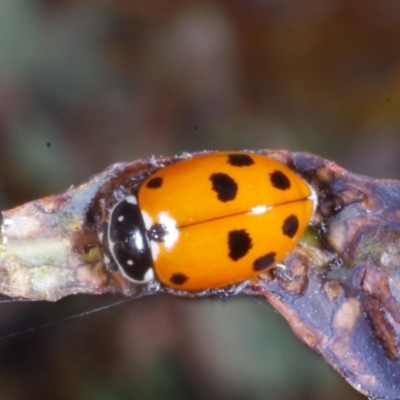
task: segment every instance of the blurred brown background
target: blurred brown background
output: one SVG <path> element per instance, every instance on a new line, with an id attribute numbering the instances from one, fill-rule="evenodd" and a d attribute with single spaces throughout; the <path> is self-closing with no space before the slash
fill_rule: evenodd
<path id="1" fill-rule="evenodd" d="M 333 160 L 355 172 L 380 177 L 400 178 L 400 3 L 396 0 L 379 2 L 371 0 L 185 0 L 1 0 L 0 13 L 0 210 L 62 190 L 113 163 L 158 154 L 168 154 L 205 149 L 255 149 L 275 147 L 312 152 Z M 346 385 L 327 365 L 297 340 L 282 319 L 267 305 L 257 300 L 195 301 L 162 297 L 137 300 L 113 309 L 12 338 L 0 340 L 0 399 L 75 399 L 79 400 L 166 399 L 257 399 L 319 400 L 364 398 Z M 1 304 L 0 336 L 38 325 L 116 300 L 78 296 L 53 304 Z"/>

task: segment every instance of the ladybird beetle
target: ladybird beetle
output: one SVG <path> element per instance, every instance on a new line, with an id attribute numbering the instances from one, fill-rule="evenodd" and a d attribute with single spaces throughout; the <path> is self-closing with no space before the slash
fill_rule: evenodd
<path id="1" fill-rule="evenodd" d="M 104 247 L 108 253 L 105 263 L 114 263 L 124 277 L 136 283 L 146 283 L 155 279 L 168 287 L 189 291 L 198 291 L 225 286 L 249 279 L 270 268 L 283 259 L 295 246 L 307 227 L 316 204 L 314 192 L 306 182 L 286 166 L 266 156 L 241 152 L 220 152 L 201 155 L 179 161 L 158 170 L 145 179 L 135 194 L 119 200 L 111 210 L 103 241 Z"/>

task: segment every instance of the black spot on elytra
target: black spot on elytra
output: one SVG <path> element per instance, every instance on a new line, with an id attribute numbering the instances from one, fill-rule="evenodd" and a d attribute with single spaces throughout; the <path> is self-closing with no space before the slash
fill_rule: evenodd
<path id="1" fill-rule="evenodd" d="M 218 199 L 223 202 L 234 200 L 237 194 L 238 186 L 234 179 L 228 175 L 224 173 L 215 173 L 211 175 L 210 179 L 212 183 L 212 188 L 217 194 Z"/>
<path id="2" fill-rule="evenodd" d="M 229 256 L 234 262 L 245 256 L 252 247 L 252 243 L 250 235 L 246 232 L 245 228 L 241 230 L 233 230 L 228 233 L 228 240 Z"/>
<path id="3" fill-rule="evenodd" d="M 147 233 L 147 235 L 148 239 L 157 242 L 164 242 L 165 237 L 168 233 L 166 226 L 158 223 L 157 223 L 152 226 L 151 227 Z"/>
<path id="4" fill-rule="evenodd" d="M 297 232 L 299 227 L 299 223 L 298 218 L 294 215 L 290 215 L 292 216 L 287 217 L 284 222 L 282 228 L 284 235 L 289 236 L 287 237 L 293 238 Z"/>
<path id="5" fill-rule="evenodd" d="M 146 187 L 152 189 L 156 189 L 161 187 L 163 183 L 163 179 L 160 177 L 154 177 L 147 182 Z"/>
<path id="6" fill-rule="evenodd" d="M 282 171 L 276 170 L 274 172 L 270 174 L 270 181 L 273 187 L 274 187 L 281 190 L 286 190 L 290 188 L 291 187 L 291 183 L 289 179 Z"/>
<path id="7" fill-rule="evenodd" d="M 263 256 L 258 258 L 254 261 L 253 266 L 254 271 L 262 271 L 274 265 L 275 261 L 276 254 L 274 251 Z"/>
<path id="8" fill-rule="evenodd" d="M 230 165 L 238 167 L 247 166 L 254 164 L 254 160 L 252 159 L 250 155 L 244 154 L 242 154 L 238 153 L 240 154 L 229 154 L 228 157 L 228 162 Z"/>
<path id="9" fill-rule="evenodd" d="M 186 280 L 190 279 L 185 275 L 181 273 L 175 273 L 177 274 L 173 274 L 170 279 L 171 282 L 177 285 L 182 285 L 188 281 Z"/>

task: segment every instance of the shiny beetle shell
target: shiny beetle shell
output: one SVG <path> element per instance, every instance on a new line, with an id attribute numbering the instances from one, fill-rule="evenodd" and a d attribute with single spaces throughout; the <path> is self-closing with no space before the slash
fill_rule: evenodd
<path id="1" fill-rule="evenodd" d="M 156 279 L 165 286 L 188 291 L 198 291 L 226 286 L 252 278 L 267 270 L 283 259 L 295 246 L 307 227 L 316 205 L 315 195 L 307 182 L 286 166 L 266 156 L 243 152 L 221 152 L 195 156 L 172 164 L 156 171 L 141 184 L 135 195 L 130 195 L 117 202 L 111 211 L 109 220 L 103 240 L 107 253 L 106 263 L 114 263 L 125 278 L 137 283 L 144 283 Z"/>

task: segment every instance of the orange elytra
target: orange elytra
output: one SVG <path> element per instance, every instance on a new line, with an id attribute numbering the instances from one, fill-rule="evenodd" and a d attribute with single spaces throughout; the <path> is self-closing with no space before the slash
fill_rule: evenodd
<path id="1" fill-rule="evenodd" d="M 106 262 L 115 264 L 124 277 L 136 283 L 146 283 L 156 279 L 167 287 L 188 291 L 199 291 L 231 285 L 254 277 L 283 260 L 295 246 L 306 229 L 316 206 L 315 194 L 307 182 L 286 166 L 266 156 L 247 152 L 218 152 L 194 156 L 177 162 L 155 171 L 140 186 L 136 193 L 119 200 L 112 209 L 103 242 L 108 254 Z"/>

